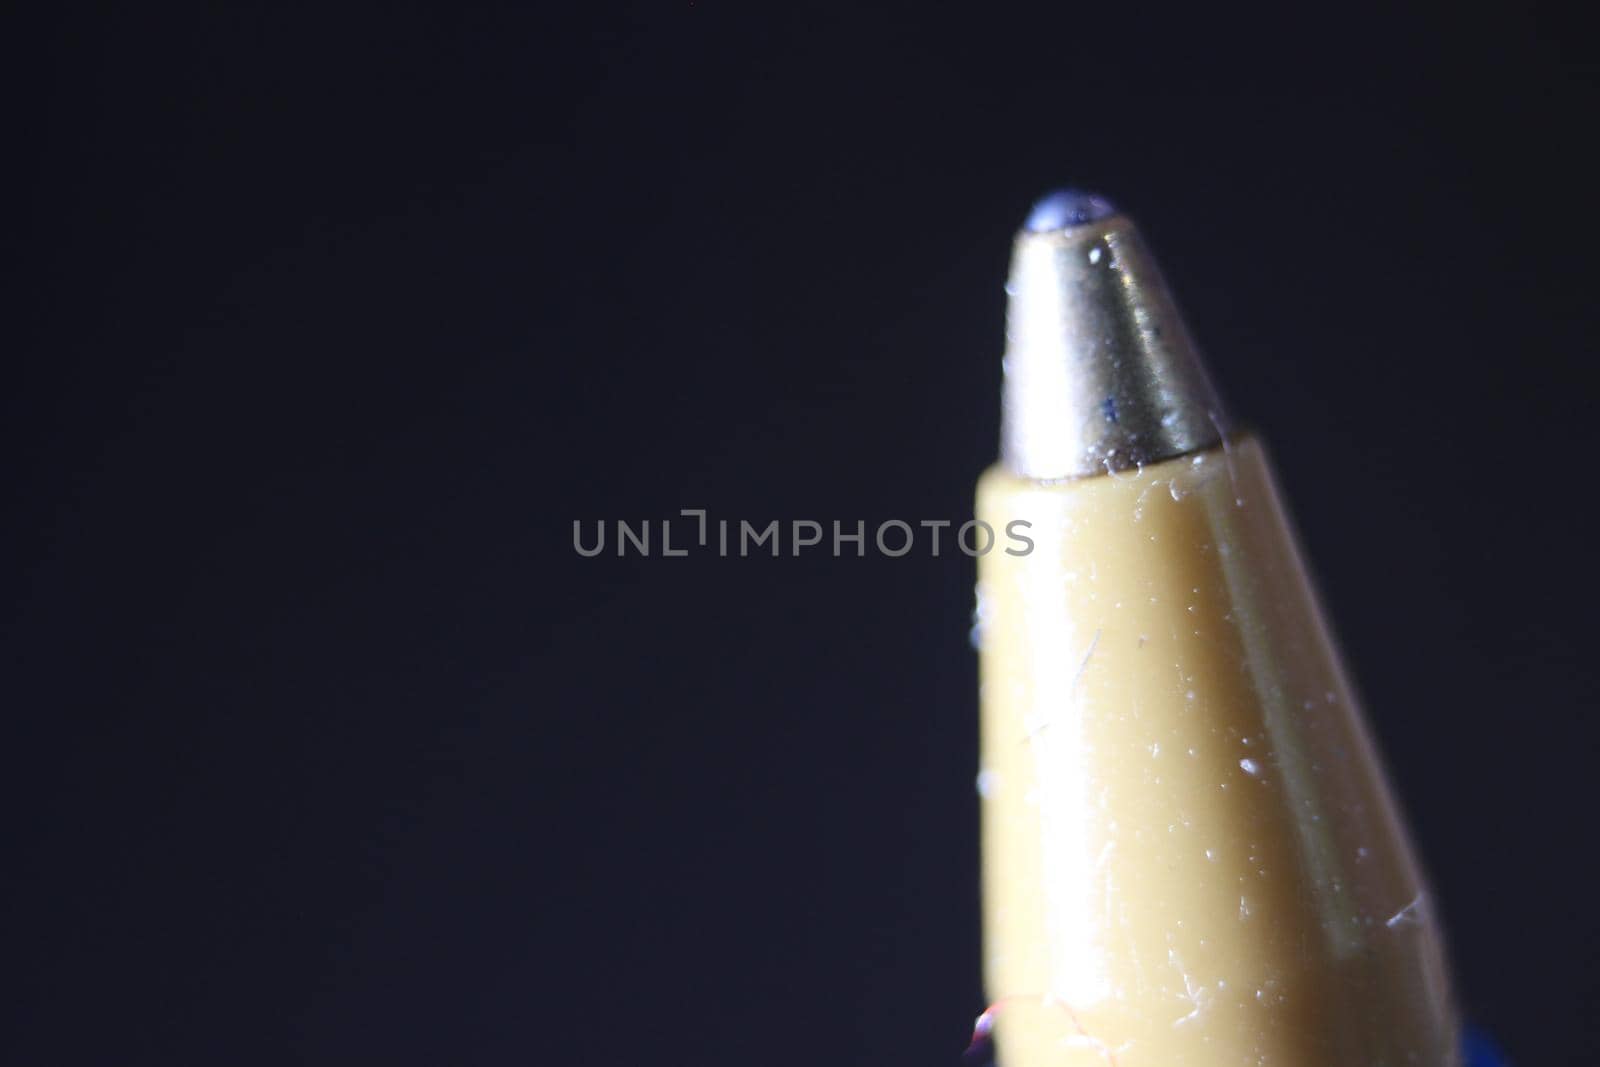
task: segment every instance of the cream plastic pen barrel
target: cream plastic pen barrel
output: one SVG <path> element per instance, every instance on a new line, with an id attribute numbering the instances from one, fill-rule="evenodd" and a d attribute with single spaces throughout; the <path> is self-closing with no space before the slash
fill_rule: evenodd
<path id="1" fill-rule="evenodd" d="M 1309 580 L 1263 445 L 1228 421 L 1155 265 L 1131 222 L 1098 197 L 1066 192 L 1041 202 L 1016 241 L 1010 281 L 1001 462 L 981 479 L 976 513 L 997 530 L 1024 519 L 1031 552 L 992 551 L 980 560 L 977 640 L 980 648 L 985 983 L 992 1006 L 985 1016 L 1000 1067 L 1238 1067 L 1341 1067 L 1457 1064 L 1457 1030 L 1440 932 L 1412 846 Z"/>

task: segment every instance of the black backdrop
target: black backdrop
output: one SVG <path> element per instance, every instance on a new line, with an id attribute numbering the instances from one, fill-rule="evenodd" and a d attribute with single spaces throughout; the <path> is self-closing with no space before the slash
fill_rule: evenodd
<path id="1" fill-rule="evenodd" d="M 1347 10 L 1282 22 L 1157 11 L 784 10 L 684 3 L 559 10 L 63 14 L 12 36 L 26 54 L 8 158 L 32 192 L 10 202 L 24 268 L 12 277 L 5 411 L 9 560 L 4 638 L 7 968 L 20 985 L 0 1034 L 5 1063 L 953 1064 L 978 1009 L 972 563 L 964 558 L 578 558 L 571 521 L 663 519 L 688 506 L 730 519 L 962 519 L 996 441 L 1003 274 L 1010 235 L 1035 193 L 1064 180 L 1102 188 L 1142 220 L 1237 411 L 1267 434 L 1436 884 L 1469 1011 L 1525 1063 L 1584 1060 L 1594 982 L 1593 719 L 1592 418 L 1595 62 L 1583 27 L 1547 11 L 1361 21 Z"/>

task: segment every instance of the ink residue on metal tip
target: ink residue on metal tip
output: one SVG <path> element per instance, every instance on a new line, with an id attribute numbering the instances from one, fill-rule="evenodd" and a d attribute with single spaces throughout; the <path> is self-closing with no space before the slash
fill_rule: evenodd
<path id="1" fill-rule="evenodd" d="M 1054 191 L 1036 202 L 1025 223 L 1025 230 L 1036 233 L 1050 232 L 1101 220 L 1117 214 L 1117 209 L 1108 199 L 1095 193 L 1068 188 Z"/>

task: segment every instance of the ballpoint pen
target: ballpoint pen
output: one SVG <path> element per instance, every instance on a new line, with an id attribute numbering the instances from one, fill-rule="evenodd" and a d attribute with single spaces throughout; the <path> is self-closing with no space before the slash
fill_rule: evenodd
<path id="1" fill-rule="evenodd" d="M 1149 251 L 1130 220 L 1098 196 L 1066 191 L 1041 201 L 1016 239 L 1009 282 L 1001 460 L 979 483 L 976 514 L 994 526 L 1024 520 L 1035 549 L 980 558 L 976 638 L 980 652 L 984 963 L 990 1007 L 978 1021 L 1001 1067 L 1085 1064 L 1336 1067 L 1460 1063 L 1460 1043 L 1442 937 L 1422 872 L 1308 576 L 1262 443 L 1229 419 Z"/>

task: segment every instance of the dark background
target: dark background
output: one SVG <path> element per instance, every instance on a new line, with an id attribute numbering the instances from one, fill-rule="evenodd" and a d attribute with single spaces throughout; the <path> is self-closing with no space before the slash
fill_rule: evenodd
<path id="1" fill-rule="evenodd" d="M 1236 409 L 1269 437 L 1451 927 L 1463 1005 L 1525 1064 L 1584 1061 L 1596 995 L 1593 848 L 1595 578 L 1592 541 L 1596 60 L 1587 29 L 1551 11 L 1239 19 L 1138 8 L 804 10 L 680 2 L 623 9 L 181 12 L 58 15 L 12 37 L 26 57 L 8 160 L 32 191 L 10 203 L 24 268 L 12 278 L 4 416 L 9 557 L 4 636 L 7 969 L 18 982 L 0 1044 L 5 1063 L 954 1064 L 978 1009 L 974 660 L 967 642 L 973 572 L 967 558 L 578 559 L 572 520 L 661 519 L 693 506 L 731 520 L 966 518 L 974 480 L 996 450 L 1003 277 L 1010 235 L 1035 194 L 1063 180 L 1103 189 L 1142 220 Z"/>

